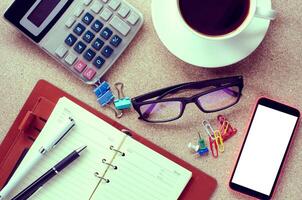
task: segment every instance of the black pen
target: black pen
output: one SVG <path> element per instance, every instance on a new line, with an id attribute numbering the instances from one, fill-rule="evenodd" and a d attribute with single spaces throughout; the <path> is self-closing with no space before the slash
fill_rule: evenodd
<path id="1" fill-rule="evenodd" d="M 29 198 L 32 195 L 39 189 L 47 182 L 70 164 L 75 160 L 80 157 L 80 152 L 81 152 L 88 146 L 84 146 L 74 151 L 67 156 L 52 168 L 36 180 L 30 185 L 14 197 L 12 200 L 25 200 Z"/>

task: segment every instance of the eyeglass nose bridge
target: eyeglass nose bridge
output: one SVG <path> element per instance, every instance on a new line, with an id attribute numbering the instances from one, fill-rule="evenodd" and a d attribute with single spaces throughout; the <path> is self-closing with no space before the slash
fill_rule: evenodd
<path id="1" fill-rule="evenodd" d="M 205 111 L 201 106 L 198 100 L 199 96 L 191 96 L 193 97 L 184 98 L 183 103 L 182 101 L 183 105 L 183 109 L 185 109 L 186 105 L 192 103 L 194 103 L 202 112 L 206 112 Z"/>

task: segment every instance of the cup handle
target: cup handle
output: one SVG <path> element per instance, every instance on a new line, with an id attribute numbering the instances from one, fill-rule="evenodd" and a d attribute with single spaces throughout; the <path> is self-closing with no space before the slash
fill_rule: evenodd
<path id="1" fill-rule="evenodd" d="M 256 8 L 255 17 L 271 20 L 274 20 L 275 19 L 277 15 L 277 11 L 276 11 L 272 9 L 265 9 L 258 7 Z"/>

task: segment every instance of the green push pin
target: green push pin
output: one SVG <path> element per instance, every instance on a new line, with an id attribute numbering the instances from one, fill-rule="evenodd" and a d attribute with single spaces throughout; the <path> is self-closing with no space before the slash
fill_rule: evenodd
<path id="1" fill-rule="evenodd" d="M 202 138 L 201 137 L 200 133 L 198 133 L 199 138 L 198 145 L 199 143 L 199 148 L 200 150 L 204 150 L 208 148 L 207 147 L 204 139 Z"/>

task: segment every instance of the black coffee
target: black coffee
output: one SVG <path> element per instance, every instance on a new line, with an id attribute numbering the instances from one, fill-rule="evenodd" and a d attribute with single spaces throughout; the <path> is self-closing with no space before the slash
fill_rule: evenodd
<path id="1" fill-rule="evenodd" d="M 193 29 L 200 33 L 211 36 L 217 36 L 226 34 L 231 32 L 238 28 L 246 18 L 249 11 L 249 0 L 179 0 L 179 6 L 181 14 L 184 19 L 189 26 Z"/>

